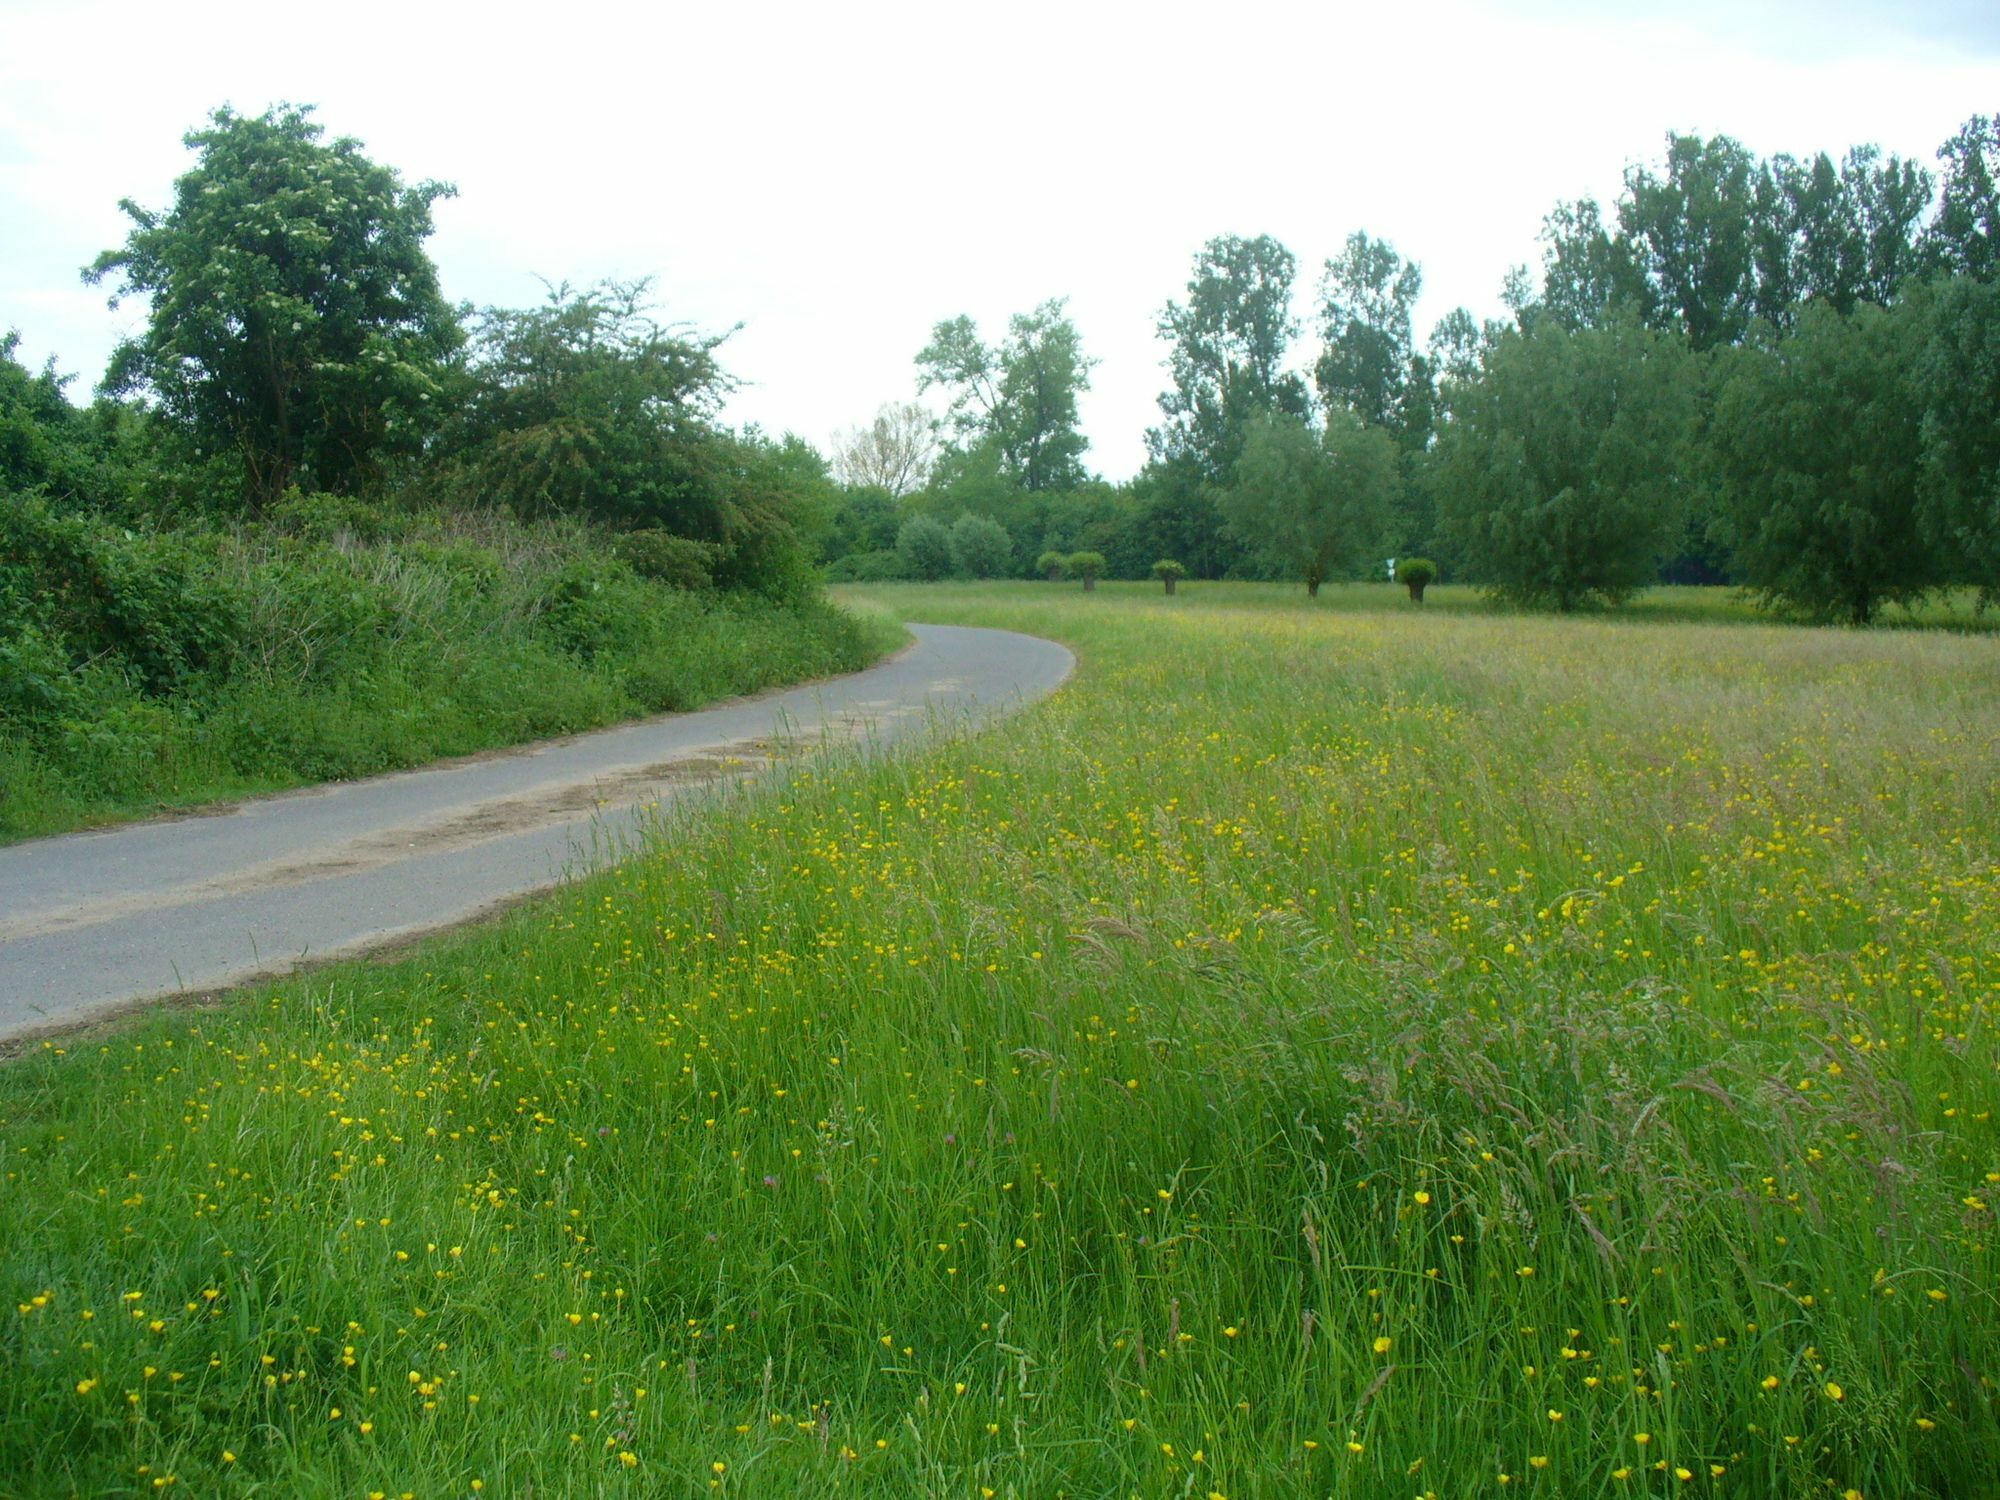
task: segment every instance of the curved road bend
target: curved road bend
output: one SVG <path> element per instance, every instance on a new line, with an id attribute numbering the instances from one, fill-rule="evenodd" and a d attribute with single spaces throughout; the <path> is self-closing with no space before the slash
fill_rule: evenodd
<path id="1" fill-rule="evenodd" d="M 1075 665 L 1070 651 L 1050 641 L 999 630 L 916 625 L 914 647 L 864 672 L 685 713 L 429 768 L 253 800 L 210 815 L 181 817 L 0 848 L 0 1042 L 74 1024 L 150 998 L 209 991 L 461 921 L 505 899 L 547 887 L 614 858 L 651 805 L 747 774 L 790 747 L 863 738 L 885 744 L 942 723 L 978 723 L 1054 691 Z"/>

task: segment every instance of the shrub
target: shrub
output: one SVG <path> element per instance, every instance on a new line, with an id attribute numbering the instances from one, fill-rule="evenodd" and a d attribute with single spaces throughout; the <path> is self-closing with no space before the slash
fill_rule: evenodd
<path id="1" fill-rule="evenodd" d="M 694 593 L 713 588 L 715 569 L 723 551 L 718 545 L 680 536 L 657 528 L 646 528 L 620 534 L 613 542 L 613 552 L 639 577 Z"/>
<path id="2" fill-rule="evenodd" d="M 1176 591 L 1177 581 L 1186 575 L 1187 570 L 1180 562 L 1170 559 L 1162 559 L 1155 562 L 1151 569 L 1152 575 L 1162 581 L 1166 595 L 1173 595 Z"/>
<path id="3" fill-rule="evenodd" d="M 1104 575 L 1106 560 L 1102 553 L 1091 551 L 1080 551 L 1069 555 L 1064 564 L 1066 573 L 1082 580 L 1085 591 L 1093 591 L 1098 578 Z"/>
<path id="4" fill-rule="evenodd" d="M 990 518 L 968 512 L 960 516 L 949 532 L 949 547 L 955 570 L 963 576 L 976 579 L 1002 576 L 1007 570 L 1012 560 L 1012 541 L 1004 527 Z"/>
<path id="5" fill-rule="evenodd" d="M 1438 573 L 1437 565 L 1431 559 L 1420 557 L 1410 557 L 1396 560 L 1395 579 L 1407 587 L 1410 598 L 1421 605 L 1426 587 L 1437 579 Z"/>
<path id="6" fill-rule="evenodd" d="M 950 532 L 943 523 L 928 515 L 915 515 L 904 522 L 898 532 L 897 547 L 909 576 L 928 581 L 949 577 L 953 567 Z"/>
<path id="7" fill-rule="evenodd" d="M 1068 559 L 1066 555 L 1057 551 L 1051 550 L 1042 553 L 1038 558 L 1035 565 L 1037 572 L 1051 581 L 1057 581 L 1063 577 Z"/>

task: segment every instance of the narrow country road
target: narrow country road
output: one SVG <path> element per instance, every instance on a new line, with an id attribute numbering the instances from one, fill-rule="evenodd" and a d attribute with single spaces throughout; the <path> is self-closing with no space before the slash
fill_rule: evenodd
<path id="1" fill-rule="evenodd" d="M 616 856 L 652 805 L 746 775 L 790 750 L 830 741 L 886 743 L 937 726 L 978 722 L 1048 694 L 1068 676 L 1074 657 L 1054 642 L 1000 630 L 917 625 L 914 647 L 864 672 L 690 712 L 419 770 L 254 800 L 216 811 L 0 848 L 0 1042 L 67 1026 L 152 998 L 209 991 L 461 921 L 503 900 L 558 883 Z"/>

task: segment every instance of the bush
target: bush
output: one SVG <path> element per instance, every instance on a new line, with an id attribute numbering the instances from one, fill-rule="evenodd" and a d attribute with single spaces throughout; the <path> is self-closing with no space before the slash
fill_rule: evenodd
<path id="1" fill-rule="evenodd" d="M 1153 576 L 1163 582 L 1165 594 L 1171 595 L 1175 593 L 1178 580 L 1186 575 L 1187 570 L 1180 562 L 1170 559 L 1160 559 L 1153 564 L 1151 570 Z"/>
<path id="2" fill-rule="evenodd" d="M 1437 565 L 1428 558 L 1418 557 L 1397 559 L 1395 570 L 1395 580 L 1407 586 L 1410 598 L 1421 605 L 1427 586 L 1436 580 L 1438 573 Z"/>
<path id="3" fill-rule="evenodd" d="M 950 532 L 943 523 L 928 515 L 916 515 L 904 522 L 898 533 L 897 548 L 909 576 L 929 582 L 948 577 L 953 569 Z"/>
<path id="4" fill-rule="evenodd" d="M 640 578 L 693 592 L 706 591 L 714 586 L 714 572 L 723 550 L 718 545 L 683 537 L 655 528 L 646 528 L 617 535 L 612 544 L 614 553 Z"/>
<path id="5" fill-rule="evenodd" d="M 1051 581 L 1057 581 L 1063 577 L 1068 559 L 1066 555 L 1058 551 L 1050 550 L 1042 553 L 1038 558 L 1035 566 L 1037 572 Z"/>
<path id="6" fill-rule="evenodd" d="M 1080 551 L 1069 555 L 1065 561 L 1064 567 L 1067 575 L 1082 579 L 1085 591 L 1093 591 L 1098 578 L 1104 575 L 1106 560 L 1102 553 L 1091 551 Z"/>
<path id="7" fill-rule="evenodd" d="M 960 516 L 949 532 L 949 547 L 955 570 L 962 576 L 978 579 L 1002 576 L 1008 571 L 1012 558 L 1012 541 L 1004 527 L 989 518 L 968 512 Z"/>

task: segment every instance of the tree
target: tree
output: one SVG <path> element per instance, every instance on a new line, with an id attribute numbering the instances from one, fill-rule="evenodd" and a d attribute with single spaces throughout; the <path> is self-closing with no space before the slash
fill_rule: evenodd
<path id="1" fill-rule="evenodd" d="M 1731 351 L 1718 368 L 1709 449 L 1721 488 L 1716 525 L 1745 583 L 1766 601 L 1820 618 L 1867 624 L 1885 601 L 1912 602 L 1938 582 L 1937 558 L 1920 529 L 1916 497 L 1921 444 L 1920 413 L 1911 389 L 1915 319 L 1864 303 L 1846 317 L 1823 303 L 1806 307 L 1794 332 Z"/>
<path id="2" fill-rule="evenodd" d="M 2000 282 L 1959 276 L 1937 286 L 1932 304 L 1922 310 L 1928 332 L 1915 369 L 1915 398 L 1923 409 L 1919 518 L 1927 541 L 1940 558 L 1941 577 L 1947 582 L 1977 585 L 1988 603 L 2000 592 Z"/>
<path id="3" fill-rule="evenodd" d="M 52 358 L 38 374 L 32 374 L 15 359 L 20 335 L 11 331 L 0 336 L 0 492 L 43 490 L 61 500 L 94 500 L 98 486 L 95 446 L 87 417 L 71 405 L 64 392 L 70 377 L 58 375 Z"/>
<path id="4" fill-rule="evenodd" d="M 1089 444 L 1079 429 L 1078 395 L 1088 389 L 1094 361 L 1082 355 L 1079 333 L 1065 311 L 1066 299 L 1056 298 L 1010 320 L 1007 337 L 998 346 L 986 346 L 971 318 L 962 316 L 935 324 L 930 343 L 917 355 L 920 391 L 939 385 L 952 393 L 949 418 L 962 445 L 991 442 L 999 454 L 1003 473 L 1016 485 L 1031 492 L 1072 488 L 1087 478 L 1081 459 Z"/>
<path id="5" fill-rule="evenodd" d="M 1196 256 L 1185 303 L 1170 302 L 1161 315 L 1157 332 L 1173 344 L 1168 361 L 1174 388 L 1159 397 L 1164 421 L 1146 435 L 1150 452 L 1157 462 L 1185 461 L 1196 483 L 1226 484 L 1241 451 L 1245 426 L 1260 413 L 1304 419 L 1309 405 L 1303 380 L 1283 367 L 1298 328 L 1291 303 L 1297 261 L 1275 238 L 1225 236 L 1210 240 Z"/>
<path id="6" fill-rule="evenodd" d="M 1435 581 L 1438 575 L 1437 565 L 1430 559 L 1418 555 L 1396 559 L 1394 581 L 1404 584 L 1412 601 L 1421 605 L 1428 586 Z"/>
<path id="7" fill-rule="evenodd" d="M 1086 550 L 1072 553 L 1064 561 L 1064 571 L 1067 575 L 1081 580 L 1085 591 L 1094 591 L 1097 580 L 1106 570 L 1106 559 L 1100 552 Z"/>
<path id="8" fill-rule="evenodd" d="M 1412 425 L 1412 383 L 1422 383 L 1428 396 L 1428 378 L 1412 382 L 1412 311 L 1422 285 L 1421 267 L 1402 258 L 1391 244 L 1357 231 L 1349 236 L 1341 255 L 1326 262 L 1320 286 L 1320 328 L 1324 345 L 1314 371 L 1318 392 L 1326 410 L 1347 410 L 1366 422 L 1403 435 Z"/>
<path id="9" fill-rule="evenodd" d="M 1571 610 L 1595 597 L 1617 602 L 1653 580 L 1659 562 L 1678 538 L 1688 501 L 1680 472 L 1695 419 L 1695 387 L 1685 346 L 1678 338 L 1641 328 L 1630 317 L 1573 333 L 1551 318 L 1503 334 L 1488 358 L 1483 379 L 1455 388 L 1449 420 L 1441 427 L 1436 474 L 1441 524 L 1461 571 L 1500 597 Z"/>
<path id="10" fill-rule="evenodd" d="M 1172 559 L 1159 559 L 1151 566 L 1152 576 L 1162 581 L 1165 594 L 1170 596 L 1176 593 L 1177 581 L 1186 576 L 1187 570 L 1181 563 Z"/>
<path id="11" fill-rule="evenodd" d="M 1058 581 L 1063 576 L 1068 560 L 1067 554 L 1054 550 L 1047 550 L 1040 554 L 1035 563 L 1036 571 L 1050 581 Z"/>
<path id="12" fill-rule="evenodd" d="M 949 527 L 930 515 L 915 515 L 906 520 L 898 531 L 896 549 L 908 573 L 918 579 L 933 581 L 949 577 L 954 567 Z"/>
<path id="13" fill-rule="evenodd" d="M 937 421 L 923 406 L 913 402 L 883 404 L 869 424 L 840 433 L 834 441 L 833 471 L 842 484 L 852 487 L 874 487 L 899 497 L 921 488 L 928 478 L 938 449 Z"/>
<path id="14" fill-rule="evenodd" d="M 461 333 L 423 244 L 433 230 L 431 206 L 454 190 L 431 180 L 405 187 L 397 173 L 369 160 L 350 137 L 325 143 L 308 107 L 278 106 L 254 118 L 223 109 L 185 139 L 198 164 L 176 182 L 173 207 L 160 213 L 125 200 L 119 205 L 135 226 L 122 248 L 105 252 L 83 273 L 90 283 L 114 279 L 113 303 L 138 294 L 151 299 L 147 329 L 115 351 L 104 384 L 109 391 L 142 391 L 191 436 L 200 453 L 233 451 L 241 461 L 246 503 L 259 510 L 295 481 L 336 493 L 357 493 L 376 481 L 388 454 L 413 451 L 438 422 L 440 364 L 460 345 Z"/>
<path id="15" fill-rule="evenodd" d="M 961 576 L 977 579 L 995 578 L 1005 575 L 1011 564 L 1013 545 L 1007 530 L 991 518 L 969 513 L 960 516 L 949 530 L 949 550 L 954 570 Z"/>
<path id="16" fill-rule="evenodd" d="M 1542 284 L 1535 308 L 1570 329 L 1600 326 L 1617 308 L 1637 305 L 1643 294 L 1642 278 L 1628 245 L 1606 230 L 1597 201 L 1586 197 L 1559 205 L 1544 219 L 1540 239 L 1543 249 Z"/>
<path id="17" fill-rule="evenodd" d="M 1756 178 L 1752 249 L 1756 271 L 1753 310 L 1775 326 L 1789 329 L 1804 303 L 1822 299 L 1844 314 L 1864 300 L 1886 305 L 1919 267 L 1915 234 L 1933 193 L 1930 175 L 1919 167 L 1866 145 L 1849 151 L 1838 169 L 1824 152 L 1805 163 L 1781 154 L 1764 165 Z"/>
<path id="18" fill-rule="evenodd" d="M 471 362 L 459 416 L 445 436 L 451 483 L 471 501 L 503 503 L 524 514 L 574 513 L 612 524 L 657 527 L 701 540 L 726 542 L 730 524 L 721 470 L 728 457 L 714 440 L 713 420 L 733 383 L 713 356 L 727 335 L 701 335 L 658 319 L 650 303 L 650 281 L 605 281 L 585 290 L 551 284 L 544 304 L 524 310 L 488 308 L 476 320 Z"/>
<path id="19" fill-rule="evenodd" d="M 1618 213 L 1621 235 L 1643 279 L 1643 311 L 1652 327 L 1680 329 L 1698 351 L 1738 341 L 1751 317 L 1755 285 L 1753 247 L 1755 159 L 1742 145 L 1726 136 L 1669 135 L 1664 176 L 1646 167 L 1629 168 Z"/>
<path id="20" fill-rule="evenodd" d="M 1355 572 L 1381 551 L 1399 486 L 1396 444 L 1382 428 L 1369 426 L 1347 411 L 1330 412 L 1322 434 L 1297 419 L 1264 416 L 1250 425 L 1231 488 L 1224 494 L 1223 507 L 1232 529 L 1271 565 L 1303 580 L 1312 598 L 1326 579 Z"/>
<path id="21" fill-rule="evenodd" d="M 2000 275 L 2000 116 L 1974 115 L 1937 153 L 1944 166 L 1940 204 L 1924 241 L 1926 258 L 1935 269 L 1989 281 Z"/>

